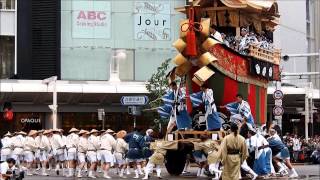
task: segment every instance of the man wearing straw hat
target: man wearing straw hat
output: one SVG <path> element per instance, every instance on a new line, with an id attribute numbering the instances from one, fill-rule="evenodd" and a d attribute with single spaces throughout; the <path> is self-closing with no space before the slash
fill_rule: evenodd
<path id="1" fill-rule="evenodd" d="M 128 150 L 128 145 L 124 140 L 123 138 L 126 136 L 127 132 L 123 130 L 120 130 L 116 135 L 117 139 L 116 140 L 116 145 L 114 151 L 116 153 L 114 153 L 116 161 L 116 165 L 117 164 L 120 171 L 119 173 L 119 177 L 124 178 L 124 171 L 126 168 L 126 166 L 125 155 Z"/>
<path id="2" fill-rule="evenodd" d="M 79 130 L 75 128 L 73 128 L 69 130 L 69 134 L 67 137 L 67 144 L 66 142 L 67 151 L 68 169 L 68 173 L 67 177 L 71 177 L 74 176 L 76 166 L 77 154 L 77 148 L 79 140 L 79 135 L 77 134 L 75 134 L 79 132 Z"/>
<path id="3" fill-rule="evenodd" d="M 66 146 L 67 142 L 67 137 L 63 134 L 64 130 L 63 129 L 59 129 L 59 133 L 61 137 L 63 145 L 63 163 L 61 164 L 62 168 L 62 176 L 63 176 L 67 175 L 65 173 L 67 166 L 67 150 Z"/>
<path id="4" fill-rule="evenodd" d="M 97 162 L 97 150 L 99 150 L 100 146 L 100 144 L 99 140 L 97 136 L 99 132 L 95 129 L 92 129 L 90 132 L 90 137 L 89 135 L 88 142 L 87 157 L 88 161 L 90 164 L 90 168 L 88 173 L 88 177 L 91 178 L 96 178 L 96 176 L 94 174 Z"/>
<path id="5" fill-rule="evenodd" d="M 101 161 L 104 174 L 103 177 L 108 179 L 112 178 L 108 175 L 109 167 L 110 169 L 110 164 L 113 163 L 114 160 L 112 152 L 115 148 L 116 142 L 113 136 L 110 134 L 108 133 L 113 133 L 115 132 L 109 129 L 105 132 L 105 133 L 101 135 L 100 144 Z"/>
<path id="6" fill-rule="evenodd" d="M 34 157 L 34 153 L 38 148 L 38 147 L 37 143 L 35 139 L 37 136 L 37 131 L 35 130 L 31 130 L 28 135 L 25 139 L 24 148 L 24 159 L 26 163 L 27 173 L 28 176 L 32 176 L 33 175 L 32 171 L 32 167 L 31 166 L 35 158 Z"/>
<path id="7" fill-rule="evenodd" d="M 40 130 L 42 131 L 38 131 L 38 136 L 36 137 L 36 141 L 38 145 L 38 150 L 39 152 L 38 157 L 41 164 L 41 172 L 40 174 L 44 176 L 48 176 L 48 174 L 46 172 L 46 166 L 48 162 L 48 153 L 51 148 L 51 146 L 48 137 L 46 135 L 51 131 L 45 130 Z"/>
<path id="8" fill-rule="evenodd" d="M 79 137 L 79 142 L 77 148 L 78 149 L 77 154 L 79 166 L 78 167 L 78 172 L 77 177 L 80 178 L 82 177 L 82 170 L 84 167 L 86 163 L 86 154 L 88 146 L 88 138 L 89 132 L 85 130 L 79 130 L 81 131 L 77 134 L 81 137 Z"/>
<path id="9" fill-rule="evenodd" d="M 12 150 L 11 152 L 12 140 L 12 134 L 9 132 L 7 132 L 1 140 L 2 145 L 1 154 L 1 161 L 5 161 L 11 156 Z"/>
<path id="10" fill-rule="evenodd" d="M 55 170 L 57 175 L 59 175 L 60 171 L 60 165 L 63 166 L 64 160 L 64 144 L 62 140 L 62 138 L 60 134 L 60 130 L 58 129 L 54 129 L 53 131 L 52 129 L 53 135 L 52 134 L 51 144 L 52 148 L 53 156 L 56 162 L 56 166 Z"/>
<path id="11" fill-rule="evenodd" d="M 19 166 L 21 168 L 20 164 L 23 160 L 23 148 L 25 140 L 26 133 L 22 131 L 18 132 L 16 132 L 14 137 L 12 139 L 12 145 L 14 150 L 13 150 L 12 154 L 12 158 L 15 159 L 17 166 Z"/>

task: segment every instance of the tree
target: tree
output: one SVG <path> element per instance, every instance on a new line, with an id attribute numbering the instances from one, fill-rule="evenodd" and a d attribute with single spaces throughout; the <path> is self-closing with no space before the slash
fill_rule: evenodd
<path id="1" fill-rule="evenodd" d="M 168 88 L 168 81 L 167 77 L 166 77 L 169 66 L 171 59 L 166 59 L 157 69 L 157 70 L 151 77 L 146 84 L 146 89 L 150 92 L 149 97 L 150 101 L 149 103 L 151 110 L 154 110 L 158 107 L 162 105 L 162 97 L 165 93 Z M 164 119 L 160 119 L 159 115 L 157 114 L 153 114 L 156 115 L 152 117 L 156 118 L 154 120 L 155 125 L 153 127 L 159 129 L 159 131 L 163 131 L 161 127 L 165 126 L 168 122 L 168 120 Z"/>
<path id="2" fill-rule="evenodd" d="M 150 102 L 149 104 L 151 108 L 154 108 L 159 107 L 162 103 L 161 99 L 162 97 L 165 93 L 168 87 L 168 80 L 166 76 L 167 75 L 167 71 L 169 67 L 169 62 L 170 64 L 171 59 L 167 59 L 157 68 L 157 72 L 153 74 L 152 75 L 150 79 L 148 81 L 146 85 L 146 89 L 150 92 Z"/>

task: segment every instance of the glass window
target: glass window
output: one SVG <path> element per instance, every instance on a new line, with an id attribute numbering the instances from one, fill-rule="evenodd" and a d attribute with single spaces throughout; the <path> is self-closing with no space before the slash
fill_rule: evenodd
<path id="1" fill-rule="evenodd" d="M 15 0 L 0 0 L 0 9 L 15 9 Z"/>
<path id="2" fill-rule="evenodd" d="M 1 64 L 0 73 L 0 77 L 3 78 L 7 78 L 11 77 L 14 73 L 14 37 L 10 36 L 0 36 L 0 66 Z"/>
<path id="3" fill-rule="evenodd" d="M 126 49 L 125 54 L 126 52 L 126 58 L 122 60 L 119 61 L 119 66 L 120 64 L 119 70 L 119 74 L 120 80 L 128 81 L 129 80 L 134 80 L 134 59 L 135 55 L 134 54 L 134 50 Z"/>

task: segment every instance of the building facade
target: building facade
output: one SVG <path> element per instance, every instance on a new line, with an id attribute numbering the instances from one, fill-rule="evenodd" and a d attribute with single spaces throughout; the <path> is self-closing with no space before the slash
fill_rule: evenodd
<path id="1" fill-rule="evenodd" d="M 13 37 L 3 37 L 1 28 L 1 41 L 9 41 L 7 47 L 2 47 L 12 68 L 7 76 L 2 76 L 0 83 L 0 91 L 1 105 L 5 102 L 11 102 L 14 110 L 14 119 L 8 123 L 1 115 L 0 126 L 13 130 L 17 129 L 28 130 L 33 127 L 39 129 L 52 127 L 51 111 L 48 107 L 52 102 L 52 84 L 43 84 L 41 80 L 53 76 L 58 76 L 57 86 L 58 96 L 58 127 L 66 129 L 73 127 L 89 129 L 94 128 L 101 129 L 103 123 L 97 119 L 97 109 L 104 108 L 106 113 L 106 128 L 121 129 L 128 129 L 133 127 L 133 116 L 129 115 L 127 107 L 120 104 L 120 100 L 122 96 L 144 95 L 148 93 L 145 87 L 145 82 L 163 61 L 174 56 L 177 52 L 172 46 L 173 41 L 178 38 L 179 31 L 178 22 L 185 15 L 174 11 L 175 7 L 184 5 L 186 1 L 182 0 L 167 0 L 163 1 L 149 0 L 61 0 L 21 0 L 13 1 L 6 0 L 7 5 L 10 1 L 17 8 L 3 10 L 1 12 L 13 11 L 15 15 L 9 23 L 16 23 L 16 34 L 5 34 Z M 137 126 L 149 127 L 153 123 L 148 114 L 144 113 L 137 117 Z M 11 56 L 16 52 L 17 56 Z"/>
<path id="2" fill-rule="evenodd" d="M 0 0 L 0 55 L 0 78 L 8 78 L 12 77 L 15 73 L 15 62 L 16 56 L 15 54 L 16 50 L 15 46 L 16 42 L 16 11 L 16 0 Z"/>

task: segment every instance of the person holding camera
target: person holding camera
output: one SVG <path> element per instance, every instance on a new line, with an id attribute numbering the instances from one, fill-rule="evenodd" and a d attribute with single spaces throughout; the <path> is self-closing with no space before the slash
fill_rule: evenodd
<path id="1" fill-rule="evenodd" d="M 8 158 L 6 161 L 1 163 L 0 168 L 0 180 L 7 180 L 11 178 L 12 177 L 13 177 L 15 166 L 16 161 L 12 158 Z"/>

